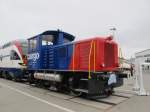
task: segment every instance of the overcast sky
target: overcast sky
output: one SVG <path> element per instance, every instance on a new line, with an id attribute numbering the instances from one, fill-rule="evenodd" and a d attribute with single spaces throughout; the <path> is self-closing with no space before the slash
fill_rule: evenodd
<path id="1" fill-rule="evenodd" d="M 11 40 L 22 38 L 25 39 L 40 33 L 46 30 L 60 29 L 64 31 L 68 32 L 76 36 L 76 40 L 88 38 L 96 36 L 106 36 L 112 34 L 109 30 L 110 28 L 115 27 L 117 28 L 115 35 L 116 40 L 121 48 L 125 57 L 129 58 L 134 55 L 135 52 L 146 49 L 150 48 L 150 0 L 0 0 L 0 45 Z"/>

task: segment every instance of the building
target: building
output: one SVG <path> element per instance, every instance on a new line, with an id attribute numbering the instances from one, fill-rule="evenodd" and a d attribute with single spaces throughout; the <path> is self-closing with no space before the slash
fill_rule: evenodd
<path id="1" fill-rule="evenodd" d="M 148 50 L 144 50 L 140 52 L 135 53 L 135 59 L 139 61 L 141 63 L 145 63 L 143 62 L 150 63 L 150 49 L 146 49 Z M 148 65 L 144 65 L 143 68 L 145 70 L 150 70 L 150 66 Z"/>

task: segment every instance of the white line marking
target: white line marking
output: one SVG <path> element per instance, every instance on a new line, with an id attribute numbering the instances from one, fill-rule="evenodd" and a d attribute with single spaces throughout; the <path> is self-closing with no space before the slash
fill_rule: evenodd
<path id="1" fill-rule="evenodd" d="M 75 112 L 75 111 L 68 109 L 53 103 L 47 101 L 40 98 L 34 96 L 30 94 L 17 89 L 12 87 L 5 84 L 0 83 L 2 85 L 12 90 L 24 95 L 32 98 L 41 102 L 49 105 L 57 108 L 61 110 L 63 110 L 67 112 Z"/>
<path id="2" fill-rule="evenodd" d="M 136 92 L 131 90 L 126 90 L 120 89 L 116 89 L 116 92 L 123 92 L 129 94 L 136 94 Z"/>

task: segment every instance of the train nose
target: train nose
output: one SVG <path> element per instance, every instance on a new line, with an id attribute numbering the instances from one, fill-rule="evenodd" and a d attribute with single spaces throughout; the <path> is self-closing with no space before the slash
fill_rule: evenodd
<path id="1" fill-rule="evenodd" d="M 24 60 L 24 65 L 26 65 L 27 64 L 27 60 Z"/>
<path id="2" fill-rule="evenodd" d="M 27 56 L 25 55 L 23 55 L 23 64 L 26 65 L 27 63 Z"/>

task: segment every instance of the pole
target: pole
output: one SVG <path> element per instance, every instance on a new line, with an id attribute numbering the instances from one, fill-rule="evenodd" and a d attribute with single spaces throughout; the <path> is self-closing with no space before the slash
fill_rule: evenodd
<path id="1" fill-rule="evenodd" d="M 112 36 L 114 40 L 115 38 L 115 31 L 118 30 L 114 27 L 109 29 L 111 30 L 109 31 L 112 31 Z"/>
<path id="2" fill-rule="evenodd" d="M 140 79 L 138 77 L 140 76 L 138 75 L 139 73 L 138 69 L 139 71 L 139 64 L 137 58 L 135 61 L 135 83 L 133 89 L 135 91 L 139 91 L 140 88 L 138 79 Z"/>
<path id="3" fill-rule="evenodd" d="M 142 65 L 150 65 L 150 63 L 141 63 L 140 66 L 140 88 L 139 95 L 142 96 L 149 96 L 150 95 L 148 91 L 147 93 L 144 87 L 143 76 L 142 69 Z"/>
<path id="4" fill-rule="evenodd" d="M 140 72 L 140 87 L 139 94 L 138 95 L 142 96 L 146 96 L 147 94 L 144 87 L 143 79 L 142 68 L 142 64 L 140 64 L 140 70 L 139 68 Z"/>

